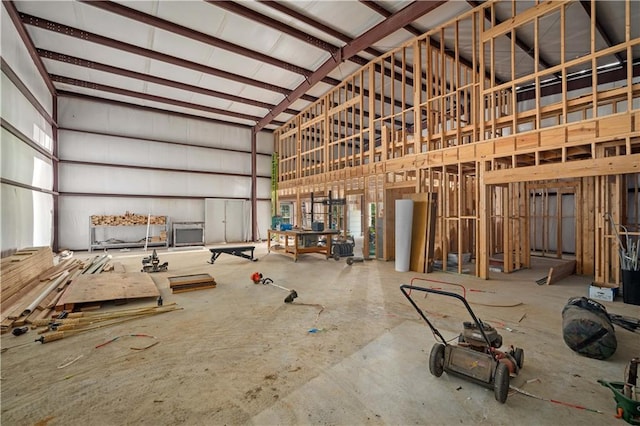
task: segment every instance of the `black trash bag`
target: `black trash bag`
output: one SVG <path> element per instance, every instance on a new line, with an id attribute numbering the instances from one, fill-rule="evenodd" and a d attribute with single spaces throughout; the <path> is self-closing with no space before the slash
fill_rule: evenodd
<path id="1" fill-rule="evenodd" d="M 617 348 L 617 342 L 613 326 L 604 306 L 599 303 L 585 297 L 575 297 L 569 299 L 562 312 L 563 322 L 563 338 L 566 344 L 574 351 L 586 357 L 603 360 L 608 358 L 614 354 Z"/>

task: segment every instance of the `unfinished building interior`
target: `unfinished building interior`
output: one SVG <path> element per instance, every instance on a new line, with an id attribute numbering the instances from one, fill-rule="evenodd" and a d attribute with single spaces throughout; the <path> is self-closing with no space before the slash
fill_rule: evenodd
<path id="1" fill-rule="evenodd" d="M 474 260 L 467 272 L 486 279 L 493 263 L 506 273 L 530 267 L 532 253 L 561 258 L 575 258 L 577 274 L 593 275 L 598 283 L 621 283 L 616 232 L 622 224 L 628 236 L 638 237 L 640 219 L 640 133 L 638 109 L 640 104 L 639 28 L 632 23 L 636 5 L 632 2 L 611 11 L 597 10 L 602 5 L 558 2 L 540 4 L 523 13 L 524 3 L 490 3 L 455 19 L 372 61 L 276 131 L 275 151 L 278 157 L 278 202 L 295 206 L 296 223 L 303 222 L 311 194 L 347 198 L 358 207 L 341 216 L 338 228 L 348 230 L 348 224 L 384 238 L 364 238 L 364 252 L 386 260 L 394 259 L 394 200 L 410 197 L 435 206 L 422 209 L 422 227 L 413 235 L 422 237 L 421 259 L 412 260 L 412 270 L 423 272 L 437 264 L 447 271 L 452 258 Z M 612 32 L 604 33 L 597 15 L 601 12 Z M 462 274 L 464 262 L 455 262 L 453 269 Z M 578 17 L 571 10 L 586 8 L 588 13 Z M 347 218 L 349 213 L 362 217 L 362 222 Z"/>
<path id="2" fill-rule="evenodd" d="M 4 425 L 175 425 L 381 425 L 385 424 L 604 425 L 640 422 L 640 391 L 636 383 L 640 352 L 640 0 L 384 0 L 172 1 L 3 0 L 1 7 L 0 216 L 0 422 Z"/>

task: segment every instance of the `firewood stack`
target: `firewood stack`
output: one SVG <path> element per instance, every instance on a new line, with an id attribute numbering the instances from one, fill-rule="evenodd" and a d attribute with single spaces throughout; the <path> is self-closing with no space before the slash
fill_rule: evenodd
<path id="1" fill-rule="evenodd" d="M 91 222 L 93 226 L 123 226 L 146 225 L 148 221 L 150 225 L 166 225 L 166 216 L 150 216 L 131 213 L 127 211 L 124 215 L 91 215 Z"/>

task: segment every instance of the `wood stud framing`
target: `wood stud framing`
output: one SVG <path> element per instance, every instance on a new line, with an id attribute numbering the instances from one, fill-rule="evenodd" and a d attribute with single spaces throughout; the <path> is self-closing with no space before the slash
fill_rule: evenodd
<path id="1" fill-rule="evenodd" d="M 376 204 L 376 222 L 394 217 L 391 191 L 436 194 L 437 208 L 434 255 L 444 268 L 488 278 L 491 263 L 499 258 L 505 273 L 529 267 L 538 227 L 554 223 L 554 231 L 544 228 L 544 255 L 565 257 L 570 245 L 578 273 L 592 275 L 598 283 L 620 283 L 617 240 L 607 214 L 611 214 L 617 226 L 625 225 L 631 236 L 640 237 L 640 68 L 632 59 L 640 49 L 640 32 L 631 0 L 624 0 L 625 39 L 602 44 L 595 0 L 590 3 L 589 39 L 581 43 L 583 53 L 569 52 L 569 8 L 575 7 L 587 14 L 574 0 L 536 2 L 527 10 L 514 0 L 485 2 L 469 12 L 371 61 L 275 132 L 275 146 L 279 159 L 278 198 L 302 202 L 312 190 L 364 196 L 365 224 L 371 223 L 369 204 Z M 612 58 L 627 58 L 616 66 L 627 70 L 613 86 L 597 72 Z M 557 59 L 541 58 L 546 34 L 551 31 L 559 36 Z M 466 272 L 462 264 L 448 265 L 450 252 L 460 258 L 470 252 L 476 268 Z M 578 69 L 591 78 L 591 88 L 576 90 L 571 82 Z M 521 51 L 522 34 L 531 35 L 533 53 Z M 519 92 L 534 90 L 535 99 L 519 98 Z M 572 197 L 575 208 L 563 206 L 562 197 Z M 523 72 L 518 62 L 531 63 L 531 72 Z M 378 258 L 393 259 L 393 253 L 375 253 Z M 573 235 L 576 243 L 568 244 L 562 235 Z M 369 253 L 369 240 L 365 238 L 365 255 Z M 547 86 L 550 81 L 556 82 L 552 92 Z M 401 81 L 388 77 L 401 73 Z M 387 228 L 385 238 L 392 236 Z"/>

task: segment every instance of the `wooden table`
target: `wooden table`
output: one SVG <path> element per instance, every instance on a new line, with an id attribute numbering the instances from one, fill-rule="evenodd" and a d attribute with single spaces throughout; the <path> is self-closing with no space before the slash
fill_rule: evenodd
<path id="1" fill-rule="evenodd" d="M 332 236 L 341 233 L 336 230 L 315 231 L 307 230 L 292 230 L 282 231 L 269 229 L 268 232 L 268 250 L 291 257 L 297 262 L 299 254 L 310 253 L 323 253 L 328 260 L 332 256 Z M 318 240 L 324 236 L 326 241 L 325 245 L 318 245 Z M 276 245 L 273 240 L 276 237 Z"/>

